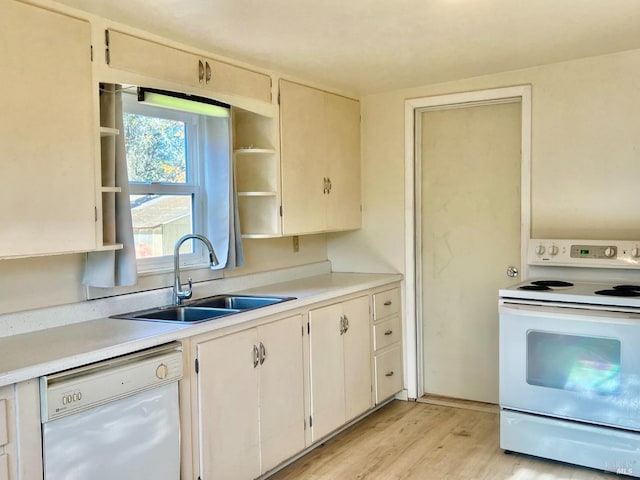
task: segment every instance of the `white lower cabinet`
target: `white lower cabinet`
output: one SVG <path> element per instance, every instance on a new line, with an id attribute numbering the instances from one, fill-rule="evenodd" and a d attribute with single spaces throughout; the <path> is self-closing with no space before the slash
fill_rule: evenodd
<path id="1" fill-rule="evenodd" d="M 0 480 L 42 480 L 43 477 L 39 403 L 39 381 L 35 379 L 16 384 L 0 387 Z"/>
<path id="2" fill-rule="evenodd" d="M 309 311 L 310 388 L 311 392 L 311 414 L 310 423 L 314 442 L 330 433 L 373 406 L 372 401 L 371 368 L 371 346 L 369 304 L 369 296 L 366 295 Z"/>
<path id="3" fill-rule="evenodd" d="M 302 330 L 302 315 L 290 317 L 226 336 L 198 342 L 196 348 L 199 372 L 197 376 L 200 452 L 200 476 L 203 480 L 222 479 L 253 479 L 305 448 L 304 421 Z"/>
<path id="4" fill-rule="evenodd" d="M 375 404 L 381 403 L 402 390 L 403 381 L 402 331 L 401 312 L 400 287 L 389 289 L 373 293 L 373 348 L 375 389 Z"/>
<path id="5" fill-rule="evenodd" d="M 375 355 L 375 386 L 376 404 L 380 403 L 398 392 L 402 389 L 402 352 L 399 345 L 383 352 Z"/>

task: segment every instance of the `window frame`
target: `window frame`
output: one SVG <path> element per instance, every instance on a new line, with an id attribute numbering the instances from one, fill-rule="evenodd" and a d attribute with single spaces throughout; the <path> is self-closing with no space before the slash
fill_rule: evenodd
<path id="1" fill-rule="evenodd" d="M 204 156 L 200 146 L 201 130 L 200 115 L 193 113 L 180 111 L 138 103 L 136 95 L 132 93 L 123 95 L 123 114 L 128 113 L 184 122 L 186 127 L 186 183 L 144 182 L 129 182 L 129 195 L 135 195 L 156 194 L 161 195 L 191 195 L 192 214 L 191 233 L 205 232 L 206 194 L 204 186 Z M 191 244 L 194 251 L 181 253 L 180 258 L 181 268 L 195 268 L 209 265 L 208 255 L 201 242 L 185 242 L 181 250 L 185 250 Z M 150 274 L 173 269 L 173 254 L 161 256 L 144 258 L 136 258 L 138 274 Z"/>

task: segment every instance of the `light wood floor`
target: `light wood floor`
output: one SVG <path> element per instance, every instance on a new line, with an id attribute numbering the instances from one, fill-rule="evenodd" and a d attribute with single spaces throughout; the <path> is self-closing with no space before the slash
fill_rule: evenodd
<path id="1" fill-rule="evenodd" d="M 517 454 L 505 454 L 499 447 L 498 416 L 496 412 L 404 401 L 394 401 L 274 475 L 269 480 L 371 479 L 452 480 L 522 480 L 539 479 L 622 480 L 626 477 Z"/>

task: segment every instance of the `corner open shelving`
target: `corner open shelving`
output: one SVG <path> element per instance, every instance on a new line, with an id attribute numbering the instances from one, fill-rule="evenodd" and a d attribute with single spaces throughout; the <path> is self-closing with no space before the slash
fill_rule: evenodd
<path id="1" fill-rule="evenodd" d="M 120 131 L 115 127 L 115 99 L 116 85 L 110 84 L 100 84 L 100 93 L 99 97 L 100 107 L 100 140 L 101 144 L 100 161 L 99 197 L 97 201 L 97 210 L 98 220 L 102 220 L 97 222 L 98 238 L 103 240 L 95 249 L 99 251 L 122 249 L 122 244 L 116 242 L 116 232 L 115 195 L 121 192 L 121 188 L 116 185 L 115 173 L 116 169 L 116 138 L 120 135 Z"/>
<path id="2" fill-rule="evenodd" d="M 240 109 L 233 109 L 234 140 L 233 158 L 234 170 L 237 188 L 241 233 L 243 238 L 268 238 L 281 236 L 280 215 L 280 173 L 279 152 L 275 147 L 277 143 L 276 121 L 272 118 Z"/>

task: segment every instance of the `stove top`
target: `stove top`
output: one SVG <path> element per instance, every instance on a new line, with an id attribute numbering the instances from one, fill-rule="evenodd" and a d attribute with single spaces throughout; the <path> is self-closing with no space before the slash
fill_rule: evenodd
<path id="1" fill-rule="evenodd" d="M 504 289 L 499 289 L 499 297 L 507 298 L 582 304 L 587 304 L 609 306 L 632 307 L 640 308 L 640 284 L 569 282 L 564 281 L 542 279 L 524 282 Z"/>

